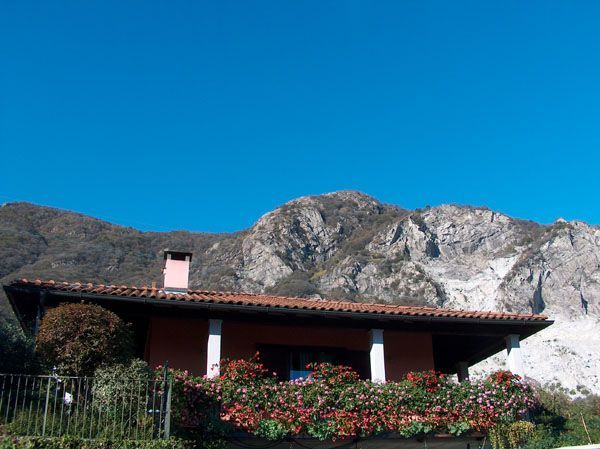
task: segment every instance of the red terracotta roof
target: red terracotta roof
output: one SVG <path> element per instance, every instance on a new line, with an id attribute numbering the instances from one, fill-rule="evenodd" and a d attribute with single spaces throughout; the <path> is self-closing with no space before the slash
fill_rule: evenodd
<path id="1" fill-rule="evenodd" d="M 455 310 L 439 308 L 370 303 L 360 303 L 347 301 L 311 299 L 260 294 L 195 290 L 189 290 L 185 293 L 169 293 L 160 288 L 146 287 L 106 285 L 87 283 L 81 283 L 57 282 L 53 280 L 33 280 L 22 279 L 11 282 L 10 286 L 32 286 L 51 291 L 122 297 L 147 298 L 160 300 L 183 301 L 278 308 L 323 311 L 413 316 L 500 320 L 537 321 L 546 321 L 548 316 L 537 314 L 521 314 L 505 312 Z"/>

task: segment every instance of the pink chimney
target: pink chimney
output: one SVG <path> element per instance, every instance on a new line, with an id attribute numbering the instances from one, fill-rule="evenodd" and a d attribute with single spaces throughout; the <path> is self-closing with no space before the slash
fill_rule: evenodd
<path id="1" fill-rule="evenodd" d="M 193 253 L 164 250 L 164 267 L 163 271 L 164 275 L 164 282 L 163 287 L 165 291 L 176 293 L 187 292 L 189 275 L 189 269 Z"/>

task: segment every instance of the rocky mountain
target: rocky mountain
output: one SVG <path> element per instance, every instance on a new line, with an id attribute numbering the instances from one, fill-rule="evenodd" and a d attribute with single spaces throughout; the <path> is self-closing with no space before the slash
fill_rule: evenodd
<path id="1" fill-rule="evenodd" d="M 556 321 L 553 326 L 523 342 L 527 368 L 532 377 L 544 383 L 559 382 L 574 393 L 590 391 L 600 394 L 600 228 L 580 222 L 559 220 L 548 226 L 516 219 L 485 208 L 449 205 L 411 211 L 380 203 L 372 197 L 356 192 L 343 191 L 315 197 L 304 197 L 290 202 L 263 216 L 250 229 L 230 234 L 210 234 L 182 232 L 143 232 L 115 225 L 75 213 L 23 203 L 6 204 L 0 208 L 0 280 L 4 282 L 20 277 L 123 284 L 148 284 L 160 281 L 162 250 L 167 248 L 193 251 L 190 285 L 200 288 L 251 291 L 311 297 L 330 297 L 361 301 L 381 301 L 405 304 L 423 304 L 455 308 L 545 313 Z M 480 372 L 503 363 L 500 358 L 481 363 L 475 370 Z M 2 297 L 4 314 L 8 313 L 7 301 Z"/>

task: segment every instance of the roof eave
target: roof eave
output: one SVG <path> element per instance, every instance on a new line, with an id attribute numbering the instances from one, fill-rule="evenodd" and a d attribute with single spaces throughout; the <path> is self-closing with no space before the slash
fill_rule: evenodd
<path id="1" fill-rule="evenodd" d="M 272 314 L 282 314 L 348 318 L 381 321 L 393 321 L 434 322 L 483 324 L 524 325 L 542 328 L 549 326 L 555 321 L 551 320 L 543 320 L 495 318 L 449 317 L 384 313 L 327 310 L 243 304 L 232 304 L 207 301 L 196 301 L 172 299 L 160 299 L 144 297 L 139 297 L 62 291 L 50 289 L 46 291 L 51 295 L 68 298 L 104 300 L 144 304 L 161 307 L 191 308 L 219 312 L 252 312 Z"/>

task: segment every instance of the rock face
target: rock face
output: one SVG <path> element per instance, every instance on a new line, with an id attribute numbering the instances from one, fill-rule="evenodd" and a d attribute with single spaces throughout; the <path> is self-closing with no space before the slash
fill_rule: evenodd
<path id="1" fill-rule="evenodd" d="M 253 291 L 318 298 L 331 297 L 362 301 L 381 301 L 404 304 L 423 304 L 454 308 L 545 313 L 555 320 L 555 325 L 523 342 L 528 374 L 541 382 L 559 382 L 576 393 L 588 390 L 600 394 L 600 228 L 583 223 L 560 220 L 548 226 L 520 220 L 483 208 L 448 205 L 411 211 L 380 203 L 371 197 L 355 192 L 338 192 L 294 200 L 265 215 L 250 229 L 234 234 L 207 234 L 180 232 L 144 233 L 68 212 L 21 203 L 7 204 L 0 208 L 0 278 L 5 281 L 18 277 L 35 277 L 110 283 L 148 284 L 160 280 L 161 253 L 164 248 L 194 251 L 190 283 L 200 288 Z M 502 364 L 502 356 L 485 362 L 474 368 L 478 373 Z"/>

